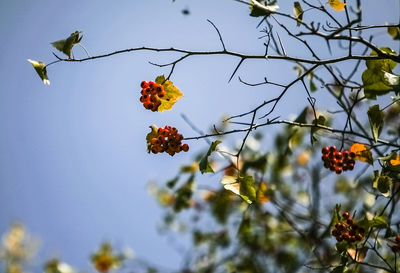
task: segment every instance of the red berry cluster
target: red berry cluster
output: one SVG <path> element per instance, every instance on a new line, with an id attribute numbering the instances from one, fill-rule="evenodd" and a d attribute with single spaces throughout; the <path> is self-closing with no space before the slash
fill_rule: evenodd
<path id="1" fill-rule="evenodd" d="M 340 175 L 343 171 L 352 170 L 353 170 L 355 163 L 355 158 L 356 156 L 354 152 L 351 152 L 347 150 L 339 151 L 337 150 L 336 146 L 333 146 L 329 147 L 323 147 L 322 150 L 322 159 L 324 163 L 324 167 L 329 169 L 334 172 L 335 172 Z"/>
<path id="2" fill-rule="evenodd" d="M 398 234 L 395 239 L 396 244 L 395 242 L 395 244 L 391 246 L 391 250 L 394 252 L 400 252 L 400 234 Z"/>
<path id="3" fill-rule="evenodd" d="M 365 231 L 362 227 L 360 227 L 356 224 L 354 222 L 352 218 L 349 213 L 350 212 L 345 211 L 342 215 L 344 219 L 336 224 L 334 229 L 332 231 L 332 235 L 335 236 L 337 241 L 340 242 L 344 240 L 345 241 L 353 243 L 353 242 L 360 241 L 363 239 L 363 235 Z"/>
<path id="4" fill-rule="evenodd" d="M 177 128 L 169 126 L 165 126 L 164 128 L 159 128 L 157 132 L 158 136 L 151 139 L 151 143 L 150 150 L 155 154 L 165 152 L 172 156 L 176 153 L 178 153 L 181 151 L 188 152 L 189 148 L 188 144 L 182 144 L 181 142 L 183 138 L 182 134 L 179 134 Z"/>
<path id="5" fill-rule="evenodd" d="M 161 102 L 160 98 L 163 98 L 166 94 L 166 93 L 161 84 L 158 84 L 152 81 L 148 82 L 144 81 L 141 84 L 142 91 L 141 92 L 140 102 L 142 102 L 145 108 L 154 112 L 158 110 L 158 108 L 161 104 Z"/>

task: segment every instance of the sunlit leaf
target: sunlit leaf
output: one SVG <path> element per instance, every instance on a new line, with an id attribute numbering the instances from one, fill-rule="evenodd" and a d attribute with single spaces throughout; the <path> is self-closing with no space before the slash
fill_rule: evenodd
<path id="1" fill-rule="evenodd" d="M 376 142 L 382 130 L 383 125 L 384 113 L 379 109 L 379 105 L 372 105 L 374 106 L 370 106 L 368 112 L 367 112 L 369 120 L 371 131 L 375 142 Z"/>
<path id="2" fill-rule="evenodd" d="M 215 148 L 222 142 L 219 140 L 216 141 L 211 143 L 210 147 L 207 153 L 201 160 L 199 164 L 199 168 L 202 174 L 205 173 L 212 173 L 214 172 L 212 168 L 209 163 L 208 158 L 211 154 L 213 152 L 217 149 Z"/>
<path id="3" fill-rule="evenodd" d="M 372 165 L 373 163 L 372 153 L 371 152 L 369 148 L 364 144 L 358 143 L 354 143 L 350 148 L 350 152 L 354 152 L 356 154 L 356 158 L 354 159 L 361 161 L 366 162 Z"/>
<path id="4" fill-rule="evenodd" d="M 151 128 L 151 132 L 147 134 L 146 138 L 147 146 L 147 150 L 149 154 L 151 151 L 151 139 L 157 137 L 158 135 L 158 127 L 155 125 L 151 125 L 150 128 Z"/>
<path id="5" fill-rule="evenodd" d="M 358 262 L 362 262 L 365 258 L 368 250 L 368 248 L 364 247 L 360 249 L 347 249 L 347 253 L 349 254 L 352 259 Z"/>
<path id="6" fill-rule="evenodd" d="M 345 8 L 346 4 L 342 2 L 339 0 L 329 0 L 329 4 L 334 10 L 339 11 L 343 11 Z"/>
<path id="7" fill-rule="evenodd" d="M 252 202 L 256 200 L 256 191 L 255 189 L 254 180 L 252 176 L 239 177 L 228 176 L 224 176 L 221 181 L 221 182 L 224 186 L 225 189 L 231 191 L 239 196 L 248 203 L 251 204 Z"/>
<path id="8" fill-rule="evenodd" d="M 375 99 L 377 95 L 384 95 L 395 88 L 388 83 L 395 81 L 391 75 L 392 71 L 398 63 L 390 59 L 380 59 L 378 60 L 367 60 L 366 63 L 367 69 L 363 72 L 362 77 L 364 88 L 364 92 L 366 97 L 370 99 Z M 397 56 L 397 53 L 391 49 L 387 47 L 381 47 L 380 50 L 387 54 Z M 377 52 L 372 51 L 370 56 L 378 56 Z M 385 72 L 390 73 L 385 76 Z"/>
<path id="9" fill-rule="evenodd" d="M 279 9 L 279 6 L 275 4 L 268 5 L 266 1 L 250 0 L 250 9 L 251 11 L 250 16 L 256 17 L 263 16 L 267 16 Z M 263 4 L 264 2 L 265 4 L 265 5 Z"/>
<path id="10" fill-rule="evenodd" d="M 381 216 L 376 216 L 378 217 L 375 217 L 371 220 L 369 220 L 369 225 L 370 227 L 381 228 L 386 228 L 388 225 L 385 219 Z"/>
<path id="11" fill-rule="evenodd" d="M 81 40 L 83 36 L 79 34 L 82 32 L 78 31 L 76 31 L 70 35 L 67 39 L 55 41 L 56 42 L 51 43 L 56 49 L 62 52 L 68 56 L 68 58 L 71 58 L 71 52 L 74 45 L 78 44 Z"/>
<path id="12" fill-rule="evenodd" d="M 45 85 L 50 85 L 50 82 L 47 75 L 46 64 L 42 62 L 29 59 L 26 60 L 31 63 L 37 73 L 42 80 Z"/>
<path id="13" fill-rule="evenodd" d="M 399 27 L 395 27 L 391 26 L 393 27 L 388 27 L 388 33 L 392 36 L 394 40 L 400 40 L 400 29 Z"/>
<path id="14" fill-rule="evenodd" d="M 76 272 L 71 266 L 65 263 L 60 261 L 57 259 L 52 259 L 48 261 L 47 261 L 44 266 L 44 272 L 47 273 L 72 273 Z"/>
<path id="15" fill-rule="evenodd" d="M 168 80 L 165 80 L 165 78 L 162 74 L 162 76 L 158 76 L 155 81 L 157 83 L 162 85 L 166 94 L 163 98 L 160 98 L 161 102 L 161 104 L 158 108 L 157 112 L 163 112 L 163 111 L 172 109 L 173 106 L 183 95 L 178 88 L 174 86 L 172 82 Z"/>
<path id="16" fill-rule="evenodd" d="M 250 204 L 254 201 L 256 200 L 256 192 L 255 187 L 254 180 L 253 176 L 247 176 L 243 177 L 239 177 L 240 189 L 240 195 L 244 200 Z"/>
<path id="17" fill-rule="evenodd" d="M 396 91 L 400 91 L 400 76 L 395 74 L 384 71 L 382 71 L 383 73 L 383 81 L 384 83 L 392 88 L 392 90 Z"/>
<path id="18" fill-rule="evenodd" d="M 297 20 L 297 26 L 300 26 L 302 22 L 304 12 L 299 2 L 297 1 L 295 2 L 294 3 L 294 14 Z"/>

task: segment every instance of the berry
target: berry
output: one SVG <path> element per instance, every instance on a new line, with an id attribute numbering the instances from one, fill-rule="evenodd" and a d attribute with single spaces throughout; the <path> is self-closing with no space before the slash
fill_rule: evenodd
<path id="1" fill-rule="evenodd" d="M 163 127 L 165 128 L 158 128 L 157 132 L 157 136 L 153 137 L 150 141 L 150 145 L 149 149 L 153 154 L 161 153 L 165 152 L 172 156 L 176 153 L 178 153 L 182 151 L 187 152 L 189 148 L 188 144 L 182 144 L 183 137 L 181 133 L 180 135 L 175 127 L 167 126 Z M 158 105 L 154 103 L 153 107 L 158 107 Z"/>
<path id="2" fill-rule="evenodd" d="M 365 231 L 364 229 L 359 227 L 352 218 L 349 212 L 347 211 L 342 214 L 343 220 L 339 221 L 334 227 L 332 231 L 332 235 L 335 236 L 336 240 L 340 242 L 341 241 L 346 241 L 350 243 L 354 243 L 355 242 L 360 241 L 363 239 L 363 235 Z"/>
<path id="3" fill-rule="evenodd" d="M 326 146 L 321 149 L 322 155 L 321 159 L 324 163 L 324 167 L 337 174 L 340 174 L 345 171 L 351 170 L 354 168 L 355 160 L 354 161 L 355 154 L 347 150 L 339 151 L 337 150 L 336 146 L 332 146 L 328 147 Z"/>
<path id="4" fill-rule="evenodd" d="M 148 82 L 144 81 L 140 85 L 142 89 L 141 92 L 140 102 L 142 102 L 145 108 L 154 112 L 158 110 L 158 108 L 161 104 L 161 102 L 160 98 L 161 98 L 165 97 L 166 93 L 163 88 L 163 86 L 152 81 Z"/>

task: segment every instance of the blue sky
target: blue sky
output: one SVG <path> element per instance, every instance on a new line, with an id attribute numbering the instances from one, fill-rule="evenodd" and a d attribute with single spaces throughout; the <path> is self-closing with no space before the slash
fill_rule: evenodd
<path id="1" fill-rule="evenodd" d="M 195 152 L 206 148 L 206 142 L 190 142 L 191 152 L 171 157 L 167 155 L 148 155 L 145 149 L 145 137 L 151 124 L 176 126 L 185 137 L 197 134 L 179 117 L 183 112 L 201 129 L 206 130 L 223 115 L 241 113 L 256 106 L 263 100 L 278 94 L 279 89 L 262 87 L 251 88 L 238 83 L 236 79 L 228 84 L 229 77 L 238 60 L 232 57 L 222 56 L 193 57 L 178 65 L 171 79 L 185 95 L 175 106 L 173 111 L 154 113 L 145 110 L 139 102 L 140 81 L 154 79 L 157 75 L 170 73 L 168 69 L 152 66 L 148 62 L 167 62 L 173 60 L 174 55 L 145 52 L 130 53 L 84 63 L 61 63 L 48 67 L 51 86 L 44 86 L 26 59 L 31 58 L 49 63 L 53 60 L 51 42 L 65 38 L 76 30 L 84 31 L 82 43 L 92 55 L 138 46 L 175 47 L 197 50 L 217 50 L 221 48 L 216 32 L 206 20 L 210 19 L 219 27 L 228 49 L 251 54 L 264 52 L 260 31 L 256 29 L 259 19 L 250 18 L 248 7 L 230 0 L 176 1 L 159 0 L 143 1 L 121 0 L 117 3 L 106 1 L 37 1 L 21 0 L 0 2 L 0 111 L 0 232 L 5 231 L 14 220 L 23 222 L 31 232 L 42 238 L 41 261 L 55 255 L 82 269 L 88 268 L 88 256 L 104 240 L 132 247 L 137 255 L 170 267 L 176 267 L 180 262 L 180 255 L 169 248 L 167 239 L 157 234 L 156 226 L 162 212 L 147 191 L 148 182 L 154 180 L 162 182 L 173 176 L 180 164 L 187 163 Z M 263 61 L 245 62 L 237 74 L 252 82 L 262 81 L 265 75 L 279 82 L 284 82 L 295 75 L 292 67 Z M 372 7 L 365 1 L 365 14 L 372 23 L 398 22 L 399 1 L 384 0 L 378 7 Z M 279 110 L 284 116 L 298 112 L 308 103 L 303 93 L 293 91 Z M 287 51 L 300 56 L 295 44 L 287 43 Z M 84 52 L 77 46 L 74 51 L 76 57 L 84 57 Z M 185 8 L 190 8 L 191 16 L 184 16 L 180 11 Z M 288 5 L 281 10 L 291 12 L 292 6 Z M 383 42 L 392 43 L 389 36 Z"/>

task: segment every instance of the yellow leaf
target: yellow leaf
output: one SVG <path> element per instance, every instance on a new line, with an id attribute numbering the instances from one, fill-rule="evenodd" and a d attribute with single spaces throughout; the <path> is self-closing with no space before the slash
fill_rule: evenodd
<path id="1" fill-rule="evenodd" d="M 394 159 L 390 160 L 390 164 L 393 166 L 395 166 L 400 165 L 400 157 L 398 154 L 396 158 L 397 159 Z"/>
<path id="2" fill-rule="evenodd" d="M 173 82 L 169 81 L 170 80 L 165 80 L 165 78 L 162 74 L 162 76 L 158 76 L 155 81 L 157 83 L 162 85 L 164 90 L 167 94 L 162 98 L 160 98 L 161 104 L 158 108 L 157 112 L 161 112 L 163 111 L 172 109 L 173 105 L 178 101 L 178 99 L 182 97 L 183 95 L 178 88 L 173 85 Z"/>
<path id="3" fill-rule="evenodd" d="M 350 151 L 350 152 L 354 152 L 356 154 L 356 158 L 355 159 L 360 161 L 368 163 L 372 165 L 373 161 L 372 156 L 372 154 L 370 150 L 366 145 L 358 143 L 355 143 L 351 146 Z"/>
<path id="4" fill-rule="evenodd" d="M 338 0 L 329 0 L 329 3 L 332 8 L 337 11 L 342 11 L 346 8 L 345 7 L 346 4 Z"/>

